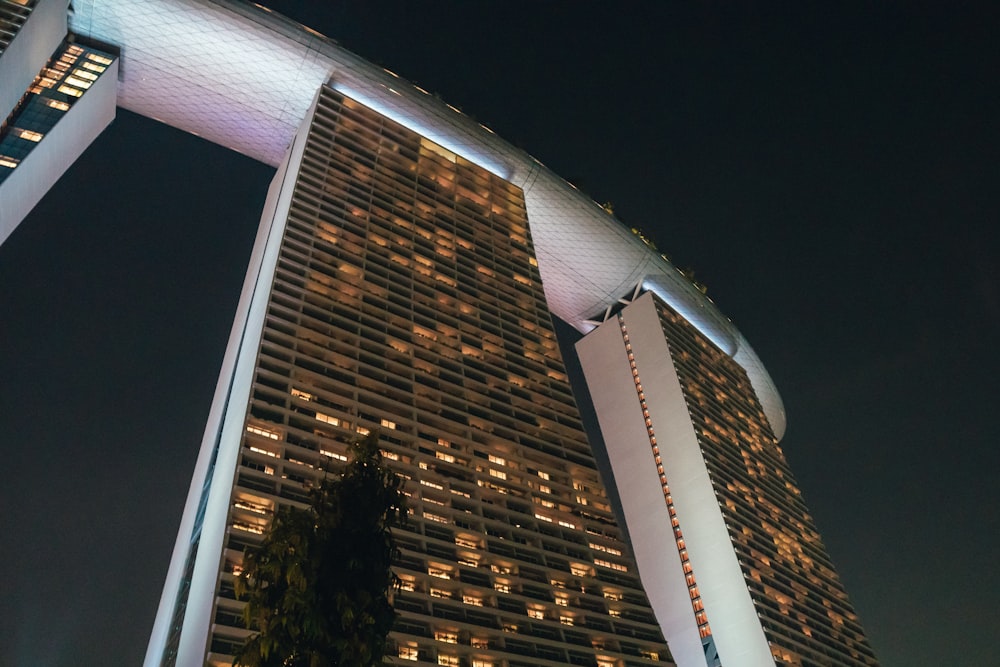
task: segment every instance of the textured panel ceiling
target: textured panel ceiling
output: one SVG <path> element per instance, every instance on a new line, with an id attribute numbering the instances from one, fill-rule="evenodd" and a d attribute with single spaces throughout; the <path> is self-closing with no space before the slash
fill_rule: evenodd
<path id="1" fill-rule="evenodd" d="M 70 24 L 72 31 L 122 47 L 122 71 L 119 88 L 119 105 L 228 147 L 269 164 L 277 165 L 318 87 L 330 77 L 332 65 L 312 51 L 224 8 L 207 3 L 179 0 L 77 1 Z"/>

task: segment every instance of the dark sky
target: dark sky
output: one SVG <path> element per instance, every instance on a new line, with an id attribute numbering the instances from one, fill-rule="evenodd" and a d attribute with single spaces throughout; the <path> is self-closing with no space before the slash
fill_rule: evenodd
<path id="1" fill-rule="evenodd" d="M 883 667 L 995 667 L 1000 629 L 1000 504 L 997 499 L 1000 308 L 997 225 L 1000 220 L 999 16 L 995 8 L 886 2 L 790 4 L 537 2 L 331 3 L 288 1 L 267 3 L 441 96 L 525 149 L 600 201 L 611 201 L 620 220 L 645 230 L 681 267 L 690 267 L 754 345 L 783 394 L 790 422 L 783 446 Z M 119 117 L 0 249 L 0 440 L 4 462 L 0 543 L 0 664 L 22 667 L 138 664 L 153 618 L 271 169 L 122 110 Z"/>

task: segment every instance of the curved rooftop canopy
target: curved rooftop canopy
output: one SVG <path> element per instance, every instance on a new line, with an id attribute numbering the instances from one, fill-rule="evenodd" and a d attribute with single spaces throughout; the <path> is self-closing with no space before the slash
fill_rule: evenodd
<path id="1" fill-rule="evenodd" d="M 280 162 L 318 88 L 325 83 L 524 189 L 533 242 L 548 304 L 553 313 L 585 333 L 608 308 L 639 288 L 655 292 L 746 369 L 775 433 L 780 439 L 786 427 L 782 401 L 767 371 L 736 327 L 668 261 L 590 199 L 528 155 L 447 104 L 387 70 L 362 59 L 326 37 L 258 5 L 230 0 L 73 0 L 69 28 L 77 34 L 121 48 L 118 105 L 275 166 Z"/>

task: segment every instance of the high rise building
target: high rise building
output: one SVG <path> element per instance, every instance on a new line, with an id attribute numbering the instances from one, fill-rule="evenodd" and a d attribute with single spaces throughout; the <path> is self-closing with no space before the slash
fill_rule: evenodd
<path id="1" fill-rule="evenodd" d="M 77 134 L 68 122 L 64 136 L 85 141 L 113 116 L 114 102 L 276 166 L 146 656 L 147 665 L 225 665 L 246 636 L 232 585 L 246 546 L 258 542 L 278 506 L 303 504 L 315 479 L 342 464 L 349 440 L 376 431 L 395 470 L 406 478 L 413 513 L 408 528 L 398 531 L 403 589 L 395 603 L 401 618 L 392 636 L 393 662 L 494 667 L 565 664 L 618 667 L 674 663 L 683 667 L 876 664 L 777 444 L 785 427 L 781 399 L 756 355 L 730 321 L 663 256 L 543 165 L 435 97 L 287 19 L 235 0 L 77 0 L 65 33 L 65 1 L 7 1 L 32 10 L 0 59 L 2 70 L 15 46 L 59 38 L 76 62 L 57 54 L 44 71 L 69 72 L 101 109 Z M 553 314 L 585 334 L 577 348 L 598 419 L 640 570 L 618 525 L 577 409 L 553 328 Z M 51 179 L 11 186 L 18 193 L 47 186 L 56 171 L 35 150 L 21 154 L 1 188 L 32 168 Z M 2 132 L 0 148 L 13 128 L 57 137 L 57 131 L 27 129 L 14 113 Z"/>
<path id="2" fill-rule="evenodd" d="M 543 294 L 521 189 L 327 86 L 322 87 L 272 185 L 227 365 L 223 374 L 147 660 L 151 664 L 228 664 L 247 635 L 232 585 L 245 547 L 258 542 L 277 506 L 304 504 L 311 483 L 346 459 L 346 442 L 376 430 L 390 464 L 406 479 L 412 518 L 396 537 L 403 554 L 397 570 L 403 585 L 395 603 L 399 618 L 392 635 L 396 658 L 443 665 L 519 665 L 667 663 L 668 653 L 611 510 L 573 400 Z"/>
<path id="3" fill-rule="evenodd" d="M 628 530 L 643 537 L 634 542 L 637 560 L 658 619 L 679 664 L 693 664 L 706 646 L 711 657 L 730 665 L 873 665 L 877 663 L 810 516 L 747 373 L 727 352 L 733 341 L 726 335 L 709 338 L 652 291 L 637 290 L 637 296 L 577 344 L 616 479 L 629 481 L 619 487 Z"/>

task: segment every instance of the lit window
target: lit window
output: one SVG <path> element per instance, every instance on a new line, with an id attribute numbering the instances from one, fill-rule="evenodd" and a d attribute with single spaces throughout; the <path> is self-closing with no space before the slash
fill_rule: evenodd
<path id="1" fill-rule="evenodd" d="M 608 553 L 614 555 L 622 555 L 622 551 L 618 549 L 610 547 L 596 543 L 589 543 L 589 547 L 596 550 Z"/>
<path id="2" fill-rule="evenodd" d="M 489 642 L 487 638 L 479 637 L 473 637 L 470 639 L 470 643 L 473 648 L 480 649 L 489 649 Z"/>
<path id="3" fill-rule="evenodd" d="M 236 522 L 232 524 L 232 527 L 236 529 L 254 534 L 260 535 L 264 532 L 262 526 L 260 526 Z"/>
<path id="4" fill-rule="evenodd" d="M 416 661 L 418 660 L 418 650 L 416 647 L 404 646 L 400 646 L 398 649 L 398 657 L 405 660 Z"/>
<path id="5" fill-rule="evenodd" d="M 451 573 L 444 569 L 432 567 L 428 569 L 428 575 L 439 578 L 444 579 L 451 579 Z"/>
<path id="6" fill-rule="evenodd" d="M 274 440 L 279 440 L 279 433 L 275 431 L 261 427 L 252 425 L 247 425 L 246 430 L 250 433 Z"/>
<path id="7" fill-rule="evenodd" d="M 437 338 L 436 333 L 431 330 L 425 328 L 415 324 L 413 327 L 413 331 L 416 335 L 434 340 Z"/>
<path id="8" fill-rule="evenodd" d="M 269 513 L 269 508 L 263 505 L 243 500 L 238 500 L 234 503 L 234 507 L 244 510 L 263 515 Z"/>
<path id="9" fill-rule="evenodd" d="M 611 608 L 609 608 L 608 613 L 611 616 L 616 618 L 621 616 L 621 611 L 617 609 Z"/>
<path id="10" fill-rule="evenodd" d="M 437 660 L 437 664 L 442 666 L 449 667 L 459 667 L 460 661 L 458 656 L 452 655 L 439 654 Z"/>
<path id="11" fill-rule="evenodd" d="M 338 460 L 347 462 L 348 458 L 346 455 L 341 454 L 328 450 L 321 448 L 320 453 L 325 456 Z"/>
<path id="12" fill-rule="evenodd" d="M 597 565 L 618 571 L 627 572 L 628 570 L 627 566 L 609 561 L 601 559 L 595 559 L 594 562 Z"/>
<path id="13" fill-rule="evenodd" d="M 397 424 L 394 422 L 383 418 L 380 422 L 381 426 L 384 428 L 395 430 L 397 428 Z"/>
<path id="14" fill-rule="evenodd" d="M 366 436 L 370 434 L 370 430 L 367 428 L 360 426 L 356 427 L 356 432 L 363 436 Z"/>
<path id="15" fill-rule="evenodd" d="M 436 452 L 435 454 L 437 459 L 442 460 L 449 463 L 455 463 L 455 456 L 441 452 Z"/>
<path id="16" fill-rule="evenodd" d="M 92 84 L 92 82 L 71 75 L 66 77 L 64 81 L 74 87 L 84 90 L 88 89 Z"/>
<path id="17" fill-rule="evenodd" d="M 399 581 L 399 587 L 401 591 L 413 592 L 415 589 L 415 584 L 413 580 L 404 580 Z"/>
<path id="18" fill-rule="evenodd" d="M 58 89 L 58 91 L 73 97 L 82 97 L 83 91 L 77 89 L 70 86 L 65 85 L 61 85 Z"/>
<path id="19" fill-rule="evenodd" d="M 458 643 L 458 637 L 457 632 L 449 631 L 445 631 L 439 630 L 434 632 L 434 636 L 435 640 L 447 643 L 456 644 Z"/>
<path id="20" fill-rule="evenodd" d="M 494 661 L 478 658 L 474 658 L 471 662 L 471 667 L 494 667 Z"/>
<path id="21" fill-rule="evenodd" d="M 538 471 L 538 477 L 544 480 L 549 481 L 551 478 L 549 474 L 549 473 L 542 471 Z"/>
<path id="22" fill-rule="evenodd" d="M 494 477 L 502 480 L 506 480 L 507 476 L 506 472 L 494 470 L 495 469 L 489 469 L 489 473 L 491 477 Z"/>
<path id="23" fill-rule="evenodd" d="M 496 591 L 503 593 L 511 593 L 511 588 L 508 583 L 500 582 L 495 582 L 493 586 Z"/>
<path id="24" fill-rule="evenodd" d="M 19 160 L 11 157 L 0 155 L 0 166 L 7 167 L 12 169 L 17 167 Z"/>
<path id="25" fill-rule="evenodd" d="M 307 401 L 312 401 L 315 397 L 311 394 L 303 391 L 296 388 L 291 388 L 291 396 Z M 319 416 L 317 413 L 317 419 Z"/>
<path id="26" fill-rule="evenodd" d="M 457 287 L 457 282 L 452 278 L 439 273 L 434 274 L 435 279 L 452 287 Z"/>
<path id="27" fill-rule="evenodd" d="M 489 462 L 499 465 L 506 465 L 506 459 L 489 453 L 488 458 Z"/>
<path id="28" fill-rule="evenodd" d="M 569 615 L 560 615 L 559 620 L 561 624 L 570 626 L 574 625 L 575 621 L 574 617 Z"/>
<path id="29" fill-rule="evenodd" d="M 483 607 L 484 603 L 482 598 L 472 595 L 463 595 L 463 603 L 469 605 Z"/>
<path id="30" fill-rule="evenodd" d="M 431 587 L 429 592 L 432 597 L 439 598 L 450 598 L 451 596 L 450 592 L 439 588 Z"/>
<path id="31" fill-rule="evenodd" d="M 73 71 L 73 75 L 87 81 L 92 82 L 98 78 L 97 75 L 92 72 L 86 71 L 81 69 L 77 69 Z"/>
<path id="32" fill-rule="evenodd" d="M 88 53 L 86 57 L 89 58 L 88 59 L 103 65 L 107 65 L 111 64 L 112 60 L 94 53 Z"/>
<path id="33" fill-rule="evenodd" d="M 44 135 L 40 133 L 33 131 L 18 128 L 14 129 L 14 134 L 19 137 L 26 140 L 34 142 L 40 142 Z"/>
<path id="34" fill-rule="evenodd" d="M 544 619 L 544 610 L 535 608 L 530 608 L 526 611 L 528 616 L 534 619 Z"/>
<path id="35" fill-rule="evenodd" d="M 249 450 L 255 453 L 262 454 L 274 458 L 279 458 L 278 454 L 262 448 L 251 445 L 249 446 Z"/>

